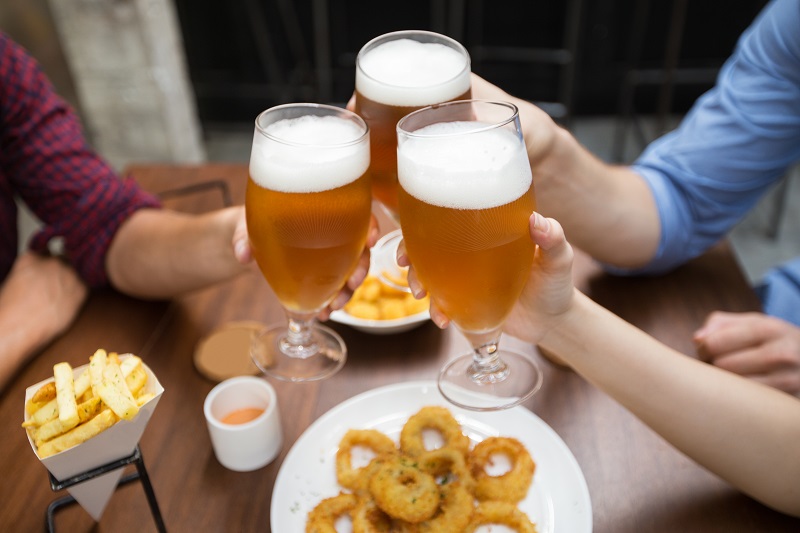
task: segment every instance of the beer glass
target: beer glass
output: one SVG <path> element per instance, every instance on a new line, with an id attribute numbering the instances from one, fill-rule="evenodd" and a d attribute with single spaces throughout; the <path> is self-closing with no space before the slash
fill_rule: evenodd
<path id="1" fill-rule="evenodd" d="M 383 207 L 394 222 L 398 222 L 397 200 L 398 196 L 396 124 L 401 118 L 413 111 L 429 105 L 471 98 L 470 57 L 465 48 L 455 40 L 440 34 L 417 30 L 384 34 L 370 41 L 362 47 L 356 59 L 355 110 L 369 124 L 371 141 L 371 159 L 370 168 L 373 196 Z M 400 229 L 384 237 L 374 251 L 374 258 L 379 264 L 379 272 L 396 270 L 395 251 L 401 238 Z M 385 277 L 383 282 L 404 289 Z"/>
<path id="2" fill-rule="evenodd" d="M 309 381 L 327 378 L 341 368 L 346 358 L 346 348 L 342 339 L 332 330 L 317 323 L 315 317 L 340 291 L 355 268 L 365 247 L 371 214 L 371 193 L 369 176 L 369 141 L 368 126 L 357 114 L 340 108 L 316 104 L 288 104 L 266 110 L 257 117 L 250 161 L 245 203 L 247 226 L 252 250 L 256 263 L 286 312 L 288 323 L 266 328 L 252 340 L 251 355 L 257 366 L 267 375 L 287 381 Z"/>
<path id="3" fill-rule="evenodd" d="M 535 249 L 529 234 L 529 217 L 535 209 L 535 196 L 530 166 L 520 128 L 517 108 L 511 103 L 470 100 L 435 105 L 411 113 L 397 123 L 399 186 L 398 204 L 407 254 L 420 280 L 437 306 L 444 311 L 472 345 L 472 352 L 448 362 L 438 376 L 439 389 L 448 400 L 461 407 L 476 410 L 492 410 L 508 408 L 523 402 L 539 389 L 542 377 L 537 364 L 525 355 L 499 348 L 502 326 L 529 278 Z"/>

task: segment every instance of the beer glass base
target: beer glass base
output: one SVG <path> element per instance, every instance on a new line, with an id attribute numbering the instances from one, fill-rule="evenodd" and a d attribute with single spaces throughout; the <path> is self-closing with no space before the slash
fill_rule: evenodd
<path id="1" fill-rule="evenodd" d="M 343 340 L 334 330 L 316 323 L 311 329 L 311 341 L 299 350 L 285 350 L 281 348 L 288 343 L 287 338 L 288 331 L 286 323 L 277 325 L 269 326 L 254 334 L 251 345 L 251 358 L 259 369 L 266 375 L 283 381 L 298 382 L 315 381 L 328 378 L 340 370 L 346 361 L 347 350 Z"/>
<path id="2" fill-rule="evenodd" d="M 531 397 L 538 391 L 542 383 L 542 373 L 537 363 L 529 357 L 513 351 L 500 349 L 498 353 L 500 359 L 504 364 L 504 370 L 491 373 L 482 373 L 477 370 L 473 354 L 466 354 L 447 363 L 442 369 L 438 377 L 438 387 L 443 396 L 451 403 L 459 407 L 476 411 L 490 411 L 506 409 L 519 405 Z"/>
<path id="3" fill-rule="evenodd" d="M 401 229 L 397 229 L 386 234 L 375 244 L 371 251 L 374 266 L 375 274 L 383 284 L 398 290 L 409 293 L 411 292 L 410 288 L 405 284 L 407 268 L 398 265 L 396 259 L 397 249 L 403 237 Z"/>

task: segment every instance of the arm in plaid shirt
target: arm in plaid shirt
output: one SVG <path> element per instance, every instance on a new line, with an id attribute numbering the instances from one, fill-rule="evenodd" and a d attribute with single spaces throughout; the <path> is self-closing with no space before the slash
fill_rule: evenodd
<path id="1" fill-rule="evenodd" d="M 8 274 L 17 252 L 17 237 L 15 196 L 19 197 L 45 225 L 29 242 L 30 249 L 39 252 L 46 251 L 50 240 L 56 237 L 63 238 L 65 257 L 89 286 L 102 286 L 108 281 L 105 265 L 106 253 L 118 228 L 137 209 L 159 206 L 156 199 L 138 188 L 132 180 L 121 179 L 86 143 L 74 112 L 56 93 L 36 62 L 6 35 L 0 32 L 0 280 Z"/>

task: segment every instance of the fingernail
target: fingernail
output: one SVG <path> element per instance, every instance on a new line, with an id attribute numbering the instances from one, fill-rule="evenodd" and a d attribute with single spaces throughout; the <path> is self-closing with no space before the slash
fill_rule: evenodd
<path id="1" fill-rule="evenodd" d="M 408 266 L 409 264 L 406 254 L 398 252 L 396 256 L 396 261 L 399 266 Z"/>
<path id="2" fill-rule="evenodd" d="M 548 219 L 537 212 L 534 212 L 534 228 L 542 232 L 547 232 L 550 228 L 550 223 Z"/>
<path id="3" fill-rule="evenodd" d="M 240 239 L 235 243 L 234 248 L 234 252 L 236 259 L 242 261 L 246 253 L 247 244 L 245 239 Z"/>

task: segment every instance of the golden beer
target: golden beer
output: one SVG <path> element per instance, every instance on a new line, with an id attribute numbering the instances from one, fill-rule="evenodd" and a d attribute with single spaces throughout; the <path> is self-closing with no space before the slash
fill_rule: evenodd
<path id="1" fill-rule="evenodd" d="M 466 333 L 478 334 L 499 328 L 517 300 L 528 278 L 535 248 L 530 238 L 528 220 L 536 206 L 530 169 L 521 139 L 502 129 L 478 132 L 485 124 L 458 120 L 451 123 L 433 125 L 418 131 L 431 136 L 402 141 L 397 154 L 400 184 L 399 206 L 404 238 L 408 254 L 420 280 L 438 306 Z"/>
<path id="2" fill-rule="evenodd" d="M 371 196 L 369 174 L 369 140 L 366 126 L 360 118 L 350 112 L 357 124 L 334 114 L 346 112 L 340 109 L 289 105 L 284 112 L 296 114 L 264 125 L 255 132 L 245 199 L 246 219 L 252 251 L 259 268 L 283 305 L 289 311 L 307 313 L 319 311 L 339 292 L 356 266 L 365 246 L 371 211 Z M 331 114 L 320 116 L 302 115 L 313 112 Z M 282 117 L 279 107 L 272 117 Z"/>
<path id="3" fill-rule="evenodd" d="M 358 54 L 355 90 L 355 110 L 370 126 L 372 195 L 393 214 L 397 214 L 397 148 L 396 125 L 401 118 L 413 111 L 434 104 L 470 98 L 470 58 L 463 46 L 446 36 L 424 31 L 404 31 L 383 35 L 367 43 Z"/>
<path id="4" fill-rule="evenodd" d="M 528 277 L 533 259 L 534 249 L 528 230 L 528 219 L 536 207 L 532 186 L 527 193 L 507 204 L 487 209 L 457 209 L 428 204 L 400 189 L 400 207 L 406 246 L 421 282 L 429 290 L 437 305 L 465 332 L 479 333 L 497 328 L 503 323 L 519 296 Z"/>
<path id="5" fill-rule="evenodd" d="M 253 255 L 261 271 L 283 305 L 288 309 L 300 312 L 320 311 L 340 291 L 355 268 L 365 246 L 371 208 L 369 179 L 366 172 L 353 182 L 334 189 L 318 192 L 278 192 L 259 186 L 252 178 L 248 179 L 246 195 L 246 217 Z"/>

